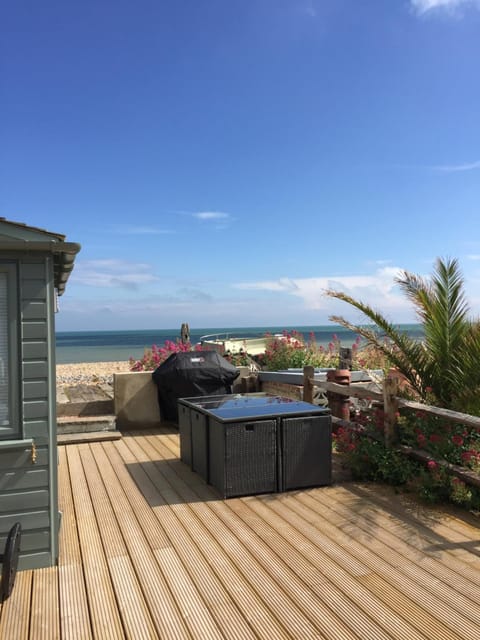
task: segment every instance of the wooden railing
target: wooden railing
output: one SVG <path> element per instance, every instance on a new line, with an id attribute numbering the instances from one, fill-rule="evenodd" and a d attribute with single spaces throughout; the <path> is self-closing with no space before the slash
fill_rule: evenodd
<path id="1" fill-rule="evenodd" d="M 361 383 L 349 384 L 316 380 L 314 368 L 308 366 L 304 368 L 303 385 L 303 399 L 307 402 L 313 402 L 314 388 L 318 387 L 327 392 L 327 396 L 332 414 L 332 420 L 334 424 L 358 430 L 358 425 L 350 421 L 345 414 L 345 409 L 350 397 L 365 399 L 378 402 L 383 404 L 385 443 L 386 447 L 394 447 L 403 453 L 409 456 L 426 463 L 433 460 L 454 475 L 471 484 L 480 487 L 480 476 L 474 472 L 442 460 L 436 460 L 427 452 L 403 445 L 399 445 L 397 441 L 397 422 L 399 408 L 407 408 L 443 418 L 475 428 L 480 431 L 480 417 L 470 415 L 398 397 L 398 380 L 387 376 L 382 381 L 377 383 L 379 390 L 367 388 Z M 343 399 L 343 407 L 338 405 L 338 397 Z"/>

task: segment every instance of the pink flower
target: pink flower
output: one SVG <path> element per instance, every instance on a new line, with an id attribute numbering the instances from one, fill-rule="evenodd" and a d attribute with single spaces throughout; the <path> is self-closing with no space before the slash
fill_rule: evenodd
<path id="1" fill-rule="evenodd" d="M 427 464 L 427 466 L 430 471 L 435 471 L 438 467 L 438 463 L 433 460 L 429 460 Z"/>
<path id="2" fill-rule="evenodd" d="M 464 441 L 462 437 L 461 436 L 456 434 L 452 436 L 452 441 L 455 445 L 460 446 L 462 446 Z"/>
<path id="3" fill-rule="evenodd" d="M 423 433 L 419 433 L 417 437 L 417 441 L 419 445 L 419 446 L 423 446 L 425 444 L 426 440 L 426 438 L 424 434 Z"/>

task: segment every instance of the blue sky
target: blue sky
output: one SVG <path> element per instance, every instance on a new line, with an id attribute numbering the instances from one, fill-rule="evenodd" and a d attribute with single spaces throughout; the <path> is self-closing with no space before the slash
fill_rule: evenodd
<path id="1" fill-rule="evenodd" d="M 348 306 L 323 296 L 325 288 L 341 289 L 375 306 L 394 322 L 415 321 L 411 308 L 395 287 L 394 279 L 400 268 L 428 276 L 437 257 L 457 257 L 461 263 L 473 316 L 480 311 L 480 79 L 480 0 L 85 0 L 81 2 L 18 0 L 3 7 L 0 49 L 0 216 L 61 233 L 83 245 L 56 317 L 57 330 L 177 328 L 185 321 L 192 327 L 317 325 L 327 323 L 329 315 L 339 313 L 354 321 L 361 319 Z"/>

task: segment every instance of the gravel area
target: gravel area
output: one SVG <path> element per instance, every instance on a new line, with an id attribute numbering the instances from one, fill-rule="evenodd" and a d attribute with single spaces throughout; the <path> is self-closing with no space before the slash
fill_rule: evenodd
<path id="1" fill-rule="evenodd" d="M 58 364 L 56 367 L 56 383 L 58 387 L 82 384 L 93 385 L 101 383 L 113 384 L 113 373 L 124 372 L 130 371 L 128 361 L 121 361 L 119 362 L 98 362 L 70 364 Z"/>

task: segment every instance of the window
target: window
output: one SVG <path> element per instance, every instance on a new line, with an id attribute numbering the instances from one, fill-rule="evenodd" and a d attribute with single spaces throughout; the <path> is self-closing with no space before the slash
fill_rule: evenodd
<path id="1" fill-rule="evenodd" d="M 20 433 L 18 421 L 18 409 L 16 405 L 16 396 L 15 391 L 16 387 L 18 366 L 16 360 L 17 355 L 16 340 L 16 325 L 17 319 L 15 311 L 16 292 L 15 273 L 15 267 L 11 265 L 0 264 L 0 438 L 10 438 L 19 437 Z"/>

